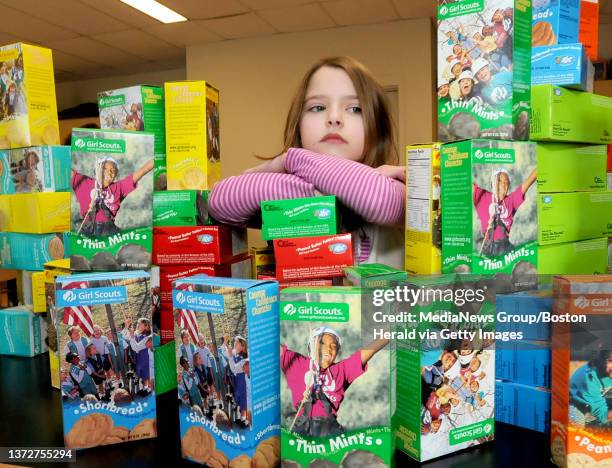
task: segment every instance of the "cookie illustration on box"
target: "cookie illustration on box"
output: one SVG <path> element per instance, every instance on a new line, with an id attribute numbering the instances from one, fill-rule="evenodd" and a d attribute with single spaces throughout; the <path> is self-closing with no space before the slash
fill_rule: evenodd
<path id="1" fill-rule="evenodd" d="M 57 339 L 60 358 L 60 384 L 62 396 L 65 443 L 68 448 L 81 449 L 156 436 L 156 409 L 150 276 L 144 271 L 97 273 L 57 277 L 55 294 Z"/>
<path id="2" fill-rule="evenodd" d="M 195 275 L 175 281 L 172 293 L 173 298 L 176 352 L 176 368 L 182 456 L 194 462 L 216 467 L 263 466 L 276 467 L 280 460 L 279 426 L 278 303 L 278 282 L 217 278 Z"/>
<path id="3" fill-rule="evenodd" d="M 72 182 L 70 250 L 71 254 L 71 270 L 76 271 L 107 271 L 145 269 L 151 266 L 152 232 L 152 204 L 153 134 L 145 132 L 129 132 L 74 129 L 72 143 Z"/>
<path id="4" fill-rule="evenodd" d="M 439 125 L 438 139 L 443 142 L 472 138 L 481 138 L 527 140 L 529 136 L 531 53 L 531 5 L 529 1 L 519 0 L 460 0 L 452 2 L 438 0 L 437 58 L 438 114 Z"/>

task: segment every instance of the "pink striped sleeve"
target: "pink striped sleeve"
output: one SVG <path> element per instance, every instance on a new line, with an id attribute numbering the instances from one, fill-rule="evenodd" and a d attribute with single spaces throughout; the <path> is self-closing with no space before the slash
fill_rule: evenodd
<path id="1" fill-rule="evenodd" d="M 314 189 L 313 185 L 294 175 L 281 173 L 252 173 L 227 178 L 221 181 L 214 186 L 209 197 L 209 209 L 211 216 L 219 222 L 239 226 L 246 226 L 251 218 L 259 212 L 261 201 L 306 197 L 314 196 Z"/>
<path id="2" fill-rule="evenodd" d="M 396 180 L 377 173 L 373 168 L 357 162 L 330 156 L 322 155 L 298 148 L 290 148 L 286 156 L 285 165 L 286 171 L 314 185 L 316 189 L 323 193 L 334 195 L 345 205 L 361 216 L 366 221 L 374 224 L 386 226 L 395 226 L 403 224 L 405 208 L 405 184 Z"/>

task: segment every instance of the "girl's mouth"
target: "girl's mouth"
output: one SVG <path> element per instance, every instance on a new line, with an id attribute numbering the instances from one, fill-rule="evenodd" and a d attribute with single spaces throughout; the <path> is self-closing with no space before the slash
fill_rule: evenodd
<path id="1" fill-rule="evenodd" d="M 330 133 L 326 135 L 325 135 L 321 141 L 322 142 L 334 144 L 346 144 L 347 142 L 342 136 L 336 133 Z"/>

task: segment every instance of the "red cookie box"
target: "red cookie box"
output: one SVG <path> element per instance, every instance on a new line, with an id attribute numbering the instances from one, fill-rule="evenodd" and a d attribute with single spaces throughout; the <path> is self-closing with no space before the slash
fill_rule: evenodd
<path id="1" fill-rule="evenodd" d="M 280 282 L 295 280 L 329 278 L 344 276 L 343 269 L 353 265 L 353 258 L 351 234 L 284 239 L 278 239 L 273 241 L 276 263 L 276 276 Z"/>
<path id="2" fill-rule="evenodd" d="M 309 287 L 332 286 L 337 285 L 336 278 L 329 278 L 325 279 L 310 279 L 291 281 L 279 282 L 279 290 L 291 287 Z M 264 275 L 258 275 L 257 280 L 267 280 L 278 281 L 276 277 L 272 276 Z"/>
<path id="3" fill-rule="evenodd" d="M 246 229 L 239 229 L 224 225 L 213 225 L 215 226 L 175 227 L 153 227 L 153 263 L 157 265 L 187 265 L 220 264 L 247 251 L 246 234 Z"/>

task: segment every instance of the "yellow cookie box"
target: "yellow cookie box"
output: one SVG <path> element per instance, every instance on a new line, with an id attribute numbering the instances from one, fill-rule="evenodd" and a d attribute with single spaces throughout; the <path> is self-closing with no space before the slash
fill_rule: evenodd
<path id="1" fill-rule="evenodd" d="M 55 277 L 70 274 L 70 259 L 61 259 L 48 262 L 44 264 L 44 280 L 47 317 L 49 348 L 49 359 L 51 382 L 53 388 L 60 389 L 60 383 L 59 374 L 60 362 L 56 331 L 54 322 L 55 318 L 55 309 L 54 305 L 55 297 Z"/>
<path id="2" fill-rule="evenodd" d="M 53 68 L 52 51 L 46 48 L 20 43 L 0 47 L 0 91 L 1 95 L 0 126 L 0 149 L 5 149 L 46 145 L 59 145 L 59 132 Z"/>
<path id="3" fill-rule="evenodd" d="M 165 102 L 167 184 L 167 190 L 209 190 L 220 177 L 219 103 L 219 91 L 209 83 L 202 81 L 180 81 L 164 83 Z"/>
<path id="4" fill-rule="evenodd" d="M 50 192 L 48 193 L 35 193 L 4 195 L 0 195 L 0 231 L 9 232 L 42 234 L 68 231 L 70 220 L 70 192 Z"/>

